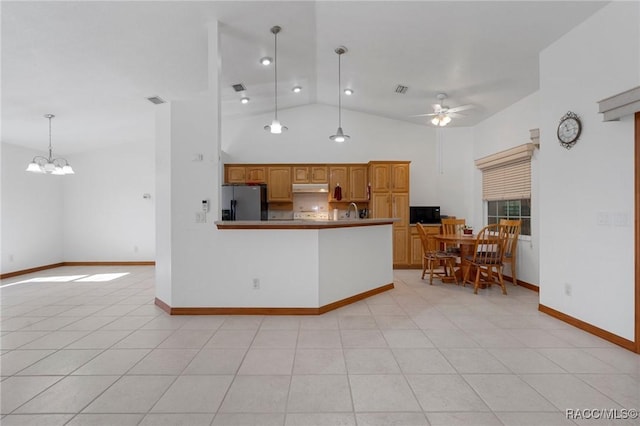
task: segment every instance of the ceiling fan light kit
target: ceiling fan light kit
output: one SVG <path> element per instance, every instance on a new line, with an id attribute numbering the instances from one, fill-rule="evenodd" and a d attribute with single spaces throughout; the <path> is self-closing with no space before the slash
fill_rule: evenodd
<path id="1" fill-rule="evenodd" d="M 283 29 L 279 26 L 273 26 L 270 31 L 274 36 L 274 68 L 275 104 L 275 115 L 270 125 L 265 125 L 263 128 L 273 134 L 280 134 L 284 131 L 288 130 L 287 127 L 282 125 L 278 119 L 278 113 L 277 94 L 278 90 L 277 73 L 277 35 Z"/>
<path id="2" fill-rule="evenodd" d="M 38 156 L 34 157 L 31 163 L 28 164 L 26 171 L 36 173 L 41 173 L 57 175 L 75 174 L 75 173 L 67 160 L 63 158 L 54 158 L 52 153 L 51 134 L 51 119 L 55 117 L 53 114 L 47 114 L 43 116 L 49 120 L 49 138 L 48 157 Z"/>
<path id="3" fill-rule="evenodd" d="M 339 115 L 338 128 L 335 134 L 329 137 L 329 139 L 335 142 L 341 143 L 347 141 L 345 140 L 351 139 L 349 135 L 344 134 L 341 124 L 341 56 L 347 52 L 347 48 L 343 46 L 340 46 L 334 50 L 338 57 L 338 109 Z"/>
<path id="4" fill-rule="evenodd" d="M 433 113 L 420 114 L 411 116 L 412 117 L 434 117 L 430 120 L 433 125 L 443 127 L 450 123 L 453 118 L 463 117 L 463 115 L 458 113 L 458 112 L 473 108 L 473 105 L 462 105 L 457 107 L 451 108 L 443 104 L 443 103 L 447 96 L 445 93 L 438 93 L 437 98 L 439 103 L 433 105 Z"/>

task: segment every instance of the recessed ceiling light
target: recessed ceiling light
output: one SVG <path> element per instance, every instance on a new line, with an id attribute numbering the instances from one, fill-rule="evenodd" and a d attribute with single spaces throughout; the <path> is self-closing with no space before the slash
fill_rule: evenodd
<path id="1" fill-rule="evenodd" d="M 273 60 L 271 57 L 262 57 L 259 62 L 261 64 L 265 66 L 267 66 L 271 64 Z"/>
<path id="2" fill-rule="evenodd" d="M 344 89 L 345 96 L 346 95 L 351 95 L 355 92 L 351 89 L 348 88 Z"/>
<path id="3" fill-rule="evenodd" d="M 242 97 L 240 100 L 241 103 L 243 104 L 247 104 L 250 100 L 250 98 L 248 97 Z"/>
<path id="4" fill-rule="evenodd" d="M 302 89 L 300 86 L 296 86 L 292 88 L 292 91 L 295 93 L 300 93 Z"/>

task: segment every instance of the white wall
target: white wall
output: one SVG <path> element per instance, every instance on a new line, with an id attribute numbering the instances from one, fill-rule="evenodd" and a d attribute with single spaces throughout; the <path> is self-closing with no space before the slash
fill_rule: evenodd
<path id="1" fill-rule="evenodd" d="M 342 109 L 342 122 L 344 131 L 351 136 L 351 140 L 341 144 L 330 141 L 329 136 L 336 132 L 337 124 L 337 107 L 315 104 L 279 111 L 279 120 L 290 129 L 281 135 L 273 135 L 263 130 L 263 126 L 270 123 L 273 114 L 267 114 L 245 118 L 225 118 L 222 123 L 222 147 L 225 163 L 299 163 L 303 162 L 318 163 L 332 163 L 367 162 L 371 160 L 411 160 L 411 175 L 410 204 L 415 205 L 441 205 L 444 214 L 466 216 L 468 212 L 464 195 L 470 188 L 461 170 L 468 162 L 472 139 L 469 129 L 442 128 L 443 139 L 442 162 L 446 167 L 439 169 L 436 130 L 430 126 L 425 126 Z"/>
<path id="2" fill-rule="evenodd" d="M 64 217 L 63 221 L 64 259 L 70 261 L 155 261 L 155 149 L 153 145 L 137 144 L 121 144 L 112 147 L 68 157 L 77 175 L 66 177 L 64 184 Z M 150 199 L 142 198 L 145 193 L 151 195 Z"/>
<path id="3" fill-rule="evenodd" d="M 618 122 L 603 122 L 597 111 L 597 101 L 640 85 L 640 2 L 613 2 L 543 51 L 540 57 L 541 148 L 539 155 L 540 215 L 540 303 L 630 340 L 634 339 L 634 234 L 633 230 L 634 196 L 633 150 L 634 130 L 632 117 L 627 117 Z M 555 135 L 558 121 L 569 109 L 582 117 L 583 132 L 577 144 L 569 151 L 558 144 Z M 598 215 L 603 212 L 610 221 L 608 225 L 598 225 Z M 565 294 L 565 285 L 571 285 L 571 295 Z"/>
<path id="4" fill-rule="evenodd" d="M 540 124 L 540 110 L 539 93 L 537 92 L 528 96 L 480 123 L 474 129 L 474 143 L 473 160 L 530 142 L 530 129 L 538 128 Z M 541 202 L 539 195 L 539 154 L 536 150 L 531 162 L 532 174 L 532 201 L 531 238 L 523 238 L 519 241 L 517 254 L 518 264 L 517 275 L 518 279 L 534 285 L 540 285 L 539 268 L 539 252 L 540 230 L 539 209 Z M 472 164 L 470 169 L 472 173 L 473 187 L 473 221 L 476 227 L 486 225 L 486 215 L 482 198 L 482 173 Z M 554 140 L 545 140 L 541 149 L 546 149 L 545 145 Z M 506 274 L 511 275 L 508 265 L 506 269 Z"/>
<path id="5" fill-rule="evenodd" d="M 2 201 L 0 218 L 1 226 L 1 273 L 7 273 L 62 262 L 63 258 L 63 233 L 62 226 L 63 204 L 63 193 L 62 184 L 65 179 L 74 179 L 76 176 L 56 176 L 24 172 L 27 166 L 34 156 L 44 153 L 5 143 L 2 143 L 1 195 Z"/>

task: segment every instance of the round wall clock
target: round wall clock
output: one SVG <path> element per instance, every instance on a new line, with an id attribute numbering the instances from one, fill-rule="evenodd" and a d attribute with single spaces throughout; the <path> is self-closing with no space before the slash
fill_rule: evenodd
<path id="1" fill-rule="evenodd" d="M 561 118 L 557 130 L 557 136 L 560 143 L 564 148 L 570 149 L 577 141 L 581 135 L 582 127 L 581 121 L 578 115 L 570 111 Z"/>

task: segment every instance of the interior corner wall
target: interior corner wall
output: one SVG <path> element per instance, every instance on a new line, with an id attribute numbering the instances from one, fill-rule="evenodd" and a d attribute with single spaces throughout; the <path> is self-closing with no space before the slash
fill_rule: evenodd
<path id="1" fill-rule="evenodd" d="M 640 2 L 612 2 L 543 51 L 540 56 L 541 149 L 539 153 L 540 211 L 540 303 L 553 309 L 629 340 L 634 341 L 634 125 L 632 116 L 611 122 L 603 122 L 596 103 L 605 98 L 640 85 Z M 558 121 L 569 110 L 581 116 L 583 130 L 577 144 L 568 151 L 555 140 Z"/>
<path id="2" fill-rule="evenodd" d="M 535 92 L 480 123 L 474 127 L 473 160 L 530 142 L 530 130 L 540 126 L 540 109 L 539 92 Z M 531 235 L 530 239 L 521 238 L 518 244 L 518 267 L 517 276 L 519 280 L 535 285 L 540 285 L 540 277 L 539 273 L 540 265 L 539 253 L 540 227 L 539 166 L 537 150 L 531 160 L 532 185 L 531 227 Z M 468 198 L 473 200 L 473 222 L 483 226 L 487 224 L 484 202 L 482 198 L 482 173 L 472 164 L 471 169 L 473 185 L 473 196 Z M 512 275 L 508 265 L 506 271 L 507 275 Z M 541 149 L 544 149 L 549 140 L 545 140 Z"/>
<path id="3" fill-rule="evenodd" d="M 470 152 L 472 141 L 471 133 L 463 128 L 446 128 L 441 130 L 444 135 L 443 142 L 447 144 L 443 150 L 441 160 L 447 167 L 439 170 L 439 155 L 435 128 L 348 110 L 342 110 L 342 121 L 345 132 L 352 138 L 343 144 L 331 142 L 328 137 L 336 131 L 338 111 L 336 107 L 319 104 L 313 104 L 279 111 L 279 120 L 290 129 L 281 135 L 273 135 L 264 131 L 263 127 L 273 119 L 271 113 L 244 118 L 224 118 L 222 122 L 222 150 L 225 163 L 334 163 L 367 162 L 371 160 L 411 160 L 411 172 L 410 205 L 441 205 L 444 214 L 463 216 L 468 215 L 465 198 L 459 196 L 470 189 L 466 180 L 460 180 L 457 174 L 460 168 L 468 166 L 470 159 L 464 154 Z"/>
<path id="4" fill-rule="evenodd" d="M 65 176 L 64 184 L 64 216 L 63 221 L 64 261 L 155 261 L 155 149 L 153 144 L 121 144 L 68 157 L 77 175 Z"/>
<path id="5" fill-rule="evenodd" d="M 63 262 L 63 231 L 61 226 L 63 213 L 63 181 L 74 176 L 58 176 L 29 173 L 25 172 L 26 166 L 35 155 L 43 155 L 41 151 L 32 150 L 5 143 L 1 144 L 1 195 L 2 199 L 0 216 L 1 228 L 1 263 L 0 268 L 2 274 Z"/>

